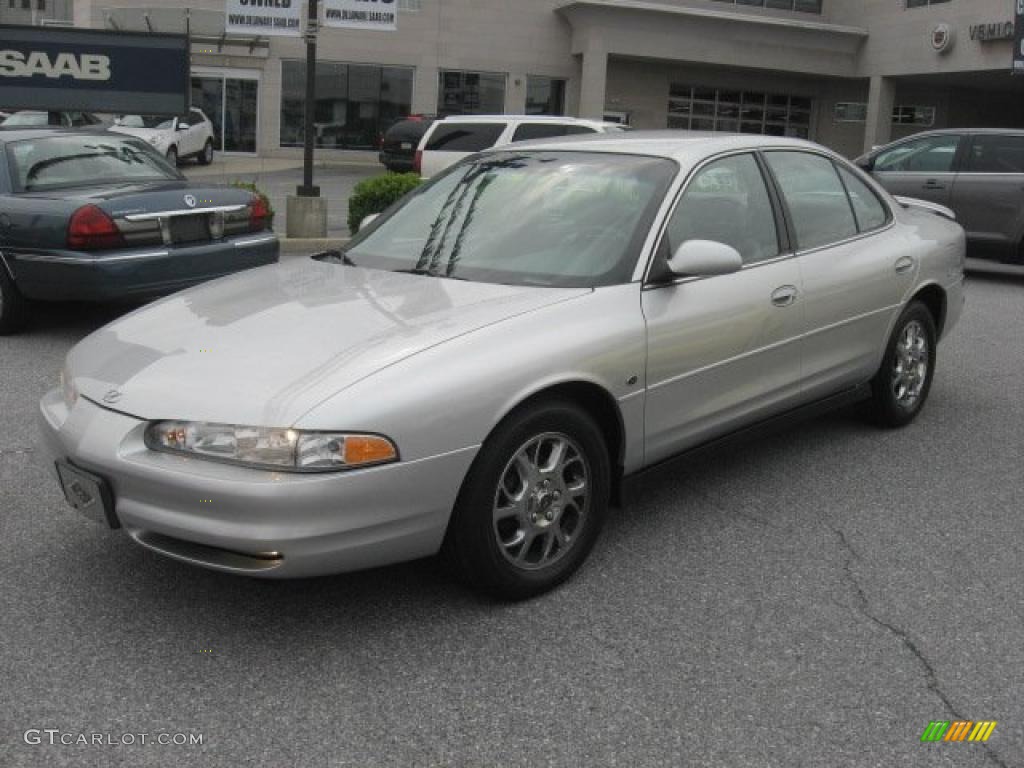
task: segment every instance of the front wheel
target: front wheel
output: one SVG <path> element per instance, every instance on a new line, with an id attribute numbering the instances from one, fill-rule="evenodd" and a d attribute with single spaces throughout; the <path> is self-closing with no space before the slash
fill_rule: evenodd
<path id="1" fill-rule="evenodd" d="M 166 159 L 169 164 L 173 167 L 177 167 L 178 163 L 178 153 L 176 147 L 172 146 L 166 151 Z"/>
<path id="2" fill-rule="evenodd" d="M 210 165 L 213 161 L 214 149 L 212 140 L 208 139 L 205 144 L 202 152 L 199 157 L 199 163 L 203 165 Z"/>
<path id="3" fill-rule="evenodd" d="M 935 322 L 928 308 L 919 301 L 909 304 L 898 319 L 888 343 L 881 367 L 871 383 L 872 392 L 871 411 L 875 421 L 886 427 L 902 427 L 914 420 L 926 402 L 934 375 L 937 348 Z"/>
<path id="4" fill-rule="evenodd" d="M 510 415 L 485 442 L 461 489 L 445 543 L 445 552 L 467 583 L 503 599 L 523 599 L 548 591 L 572 575 L 585 560 L 598 537 L 606 516 L 610 484 L 610 462 L 601 430 L 584 410 L 568 401 L 553 400 L 532 405 Z"/>

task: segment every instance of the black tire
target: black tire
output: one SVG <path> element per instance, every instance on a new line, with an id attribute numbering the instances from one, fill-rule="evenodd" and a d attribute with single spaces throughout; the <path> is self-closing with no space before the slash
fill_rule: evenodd
<path id="1" fill-rule="evenodd" d="M 198 162 L 202 165 L 209 165 L 213 162 L 214 149 L 212 139 L 208 139 L 206 142 L 202 151 L 198 156 Z"/>
<path id="2" fill-rule="evenodd" d="M 530 404 L 509 415 L 485 441 L 462 486 L 446 536 L 443 555 L 467 584 L 501 599 L 521 600 L 546 592 L 569 578 L 582 565 L 598 537 L 607 513 L 611 473 L 608 451 L 601 431 L 586 411 L 569 401 L 553 399 Z M 537 473 L 535 485 L 523 479 L 523 520 L 513 514 L 496 523 L 495 509 L 501 499 L 512 504 L 507 481 L 502 489 L 498 485 L 520 471 L 513 467 L 514 457 L 537 440 L 536 464 L 541 465 L 554 456 L 553 446 L 561 441 L 569 460 L 560 471 Z M 499 535 L 514 540 L 521 533 L 529 542 L 518 547 L 501 544 Z M 570 489 L 582 479 L 589 490 L 588 498 Z M 511 561 L 521 551 L 521 566 Z M 542 488 L 545 482 L 555 489 Z M 577 454 L 583 462 L 571 458 Z"/>
<path id="3" fill-rule="evenodd" d="M 165 156 L 168 163 L 173 167 L 177 167 L 179 159 L 177 149 L 174 145 L 168 148 Z"/>
<path id="4" fill-rule="evenodd" d="M 887 345 L 881 366 L 871 382 L 872 397 L 870 403 L 870 413 L 874 421 L 884 427 L 897 428 L 905 426 L 914 420 L 922 409 L 928 397 L 934 375 L 937 357 L 937 346 L 935 322 L 930 310 L 922 302 L 914 301 L 905 308 L 896 323 Z M 908 333 L 913 333 L 915 353 L 909 357 L 900 351 L 907 348 Z M 907 360 L 915 356 L 919 358 L 917 362 L 908 365 Z M 922 354 L 925 367 L 923 374 L 919 368 Z"/>
<path id="5" fill-rule="evenodd" d="M 21 295 L 8 274 L 5 266 L 0 260 L 0 335 L 7 335 L 17 332 L 25 326 L 28 318 L 28 309 L 26 301 Z"/>

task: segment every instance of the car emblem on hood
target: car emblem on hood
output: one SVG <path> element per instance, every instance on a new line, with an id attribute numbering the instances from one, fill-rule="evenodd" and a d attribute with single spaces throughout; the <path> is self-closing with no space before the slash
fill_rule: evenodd
<path id="1" fill-rule="evenodd" d="M 192 194 L 188 194 L 184 196 L 184 203 L 190 208 L 194 208 L 196 205 L 196 199 Z"/>
<path id="2" fill-rule="evenodd" d="M 104 403 L 111 404 L 117 403 L 122 398 L 123 394 L 122 392 L 116 389 L 111 389 L 103 395 L 102 399 Z"/>

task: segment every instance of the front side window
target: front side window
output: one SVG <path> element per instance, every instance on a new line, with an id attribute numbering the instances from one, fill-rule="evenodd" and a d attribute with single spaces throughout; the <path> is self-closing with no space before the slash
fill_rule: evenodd
<path id="1" fill-rule="evenodd" d="M 872 170 L 878 172 L 910 172 L 939 173 L 952 172 L 961 137 L 957 135 L 939 135 L 908 141 L 884 151 L 877 156 Z"/>
<path id="2" fill-rule="evenodd" d="M 357 266 L 437 277 L 516 285 L 591 287 L 629 282 L 657 209 L 679 167 L 672 161 L 654 157 L 576 152 L 540 151 L 517 152 L 505 151 L 464 162 L 420 188 L 392 211 L 359 232 L 347 248 L 344 259 Z"/>
<path id="3" fill-rule="evenodd" d="M 687 188 L 669 222 L 667 233 L 670 252 L 674 253 L 682 243 L 691 240 L 710 240 L 730 245 L 740 253 L 746 265 L 778 256 L 780 250 L 773 208 L 759 166 L 752 155 L 745 154 L 725 158 L 711 163 L 698 172 Z"/>
<path id="4" fill-rule="evenodd" d="M 847 169 L 840 166 L 839 172 L 850 199 L 860 233 L 880 228 L 889 221 L 889 212 L 878 197 L 863 180 Z"/>
<path id="5" fill-rule="evenodd" d="M 965 171 L 972 173 L 1007 174 L 1024 174 L 1024 135 L 976 135 L 971 146 Z"/>
<path id="6" fill-rule="evenodd" d="M 832 161 L 823 156 L 802 152 L 771 151 L 764 155 L 777 181 L 795 227 L 798 249 L 805 250 L 820 247 L 858 235 L 858 228 L 848 196 Z"/>
<path id="7" fill-rule="evenodd" d="M 138 139 L 108 135 L 68 135 L 12 142 L 7 146 L 8 161 L 15 185 L 19 190 L 28 191 L 90 185 L 102 178 L 104 182 L 154 180 L 181 180 L 180 176 L 145 142 Z"/>

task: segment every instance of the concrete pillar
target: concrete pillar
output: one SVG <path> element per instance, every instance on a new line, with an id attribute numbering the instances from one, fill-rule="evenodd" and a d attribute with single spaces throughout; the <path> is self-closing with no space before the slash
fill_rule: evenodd
<path id="1" fill-rule="evenodd" d="M 892 116 L 895 103 L 895 84 L 891 77 L 871 76 L 870 83 L 864 141 L 864 151 L 869 152 L 873 147 L 887 143 L 891 140 L 892 132 Z"/>
<path id="2" fill-rule="evenodd" d="M 286 200 L 286 234 L 288 238 L 327 238 L 327 201 L 323 196 L 311 197 L 289 195 Z"/>
<path id="3" fill-rule="evenodd" d="M 602 49 L 588 49 L 582 56 L 582 71 L 580 87 L 579 118 L 603 119 L 606 98 L 608 54 Z"/>

